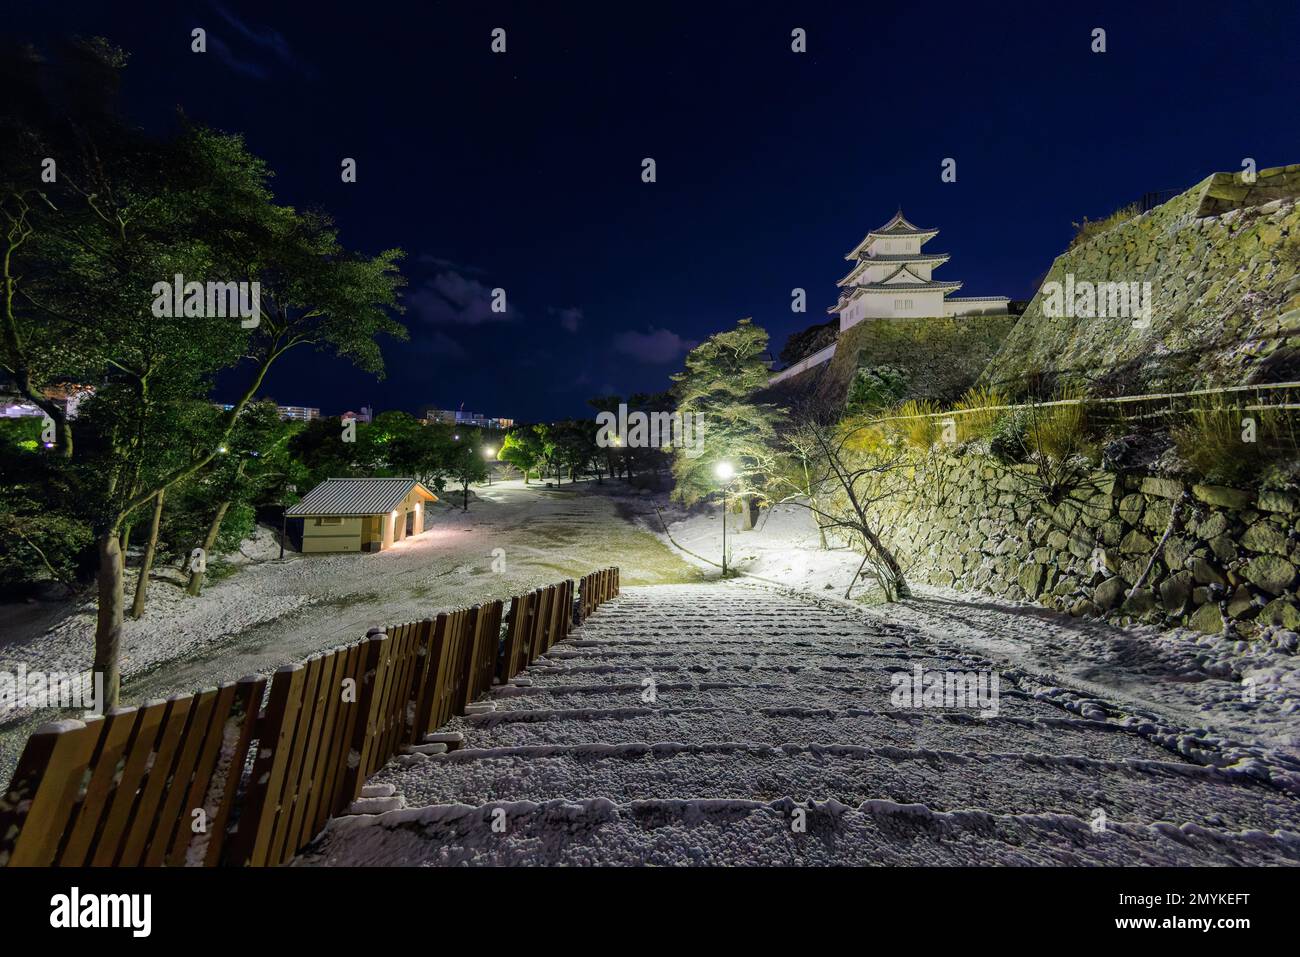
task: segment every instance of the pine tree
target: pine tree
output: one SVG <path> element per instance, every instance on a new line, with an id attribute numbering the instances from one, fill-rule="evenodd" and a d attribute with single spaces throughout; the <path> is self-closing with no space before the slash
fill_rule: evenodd
<path id="1" fill-rule="evenodd" d="M 761 501 L 772 469 L 779 411 L 774 404 L 757 401 L 756 394 L 767 386 L 770 372 L 766 357 L 768 333 L 744 318 L 732 329 L 714 335 L 687 354 L 684 371 L 673 376 L 678 413 L 701 426 L 692 429 L 691 443 L 675 448 L 672 469 L 675 482 L 673 498 L 690 505 L 722 489 L 715 470 L 720 462 L 729 462 L 736 474 L 727 487 L 741 502 Z"/>

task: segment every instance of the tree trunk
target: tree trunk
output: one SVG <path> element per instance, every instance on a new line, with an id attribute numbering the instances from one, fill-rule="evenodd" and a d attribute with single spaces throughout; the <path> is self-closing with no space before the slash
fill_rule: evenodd
<path id="1" fill-rule="evenodd" d="M 203 542 L 202 547 L 204 554 L 204 569 L 206 569 L 207 558 L 214 547 L 217 539 L 222 521 L 231 503 L 229 499 L 220 504 Z M 191 570 L 191 574 L 187 587 L 187 593 L 192 596 L 199 596 L 206 571 Z"/>
<path id="2" fill-rule="evenodd" d="M 754 497 L 749 495 L 739 497 L 738 504 L 740 508 L 741 517 L 740 530 L 752 530 L 755 525 L 755 513 L 757 510 L 754 503 L 755 501 Z"/>
<path id="3" fill-rule="evenodd" d="M 122 567 L 124 574 L 126 558 L 130 540 L 131 524 L 124 524 L 119 536 L 119 554 Z"/>
<path id="4" fill-rule="evenodd" d="M 103 675 L 104 697 L 103 706 L 105 710 L 117 706 L 120 690 L 120 670 L 119 653 L 124 614 L 124 579 L 119 537 L 115 529 L 110 528 L 101 532 L 97 538 L 98 569 L 97 574 L 98 602 L 93 671 Z"/>
<path id="5" fill-rule="evenodd" d="M 149 535 L 136 584 L 131 612 L 132 619 L 141 619 L 145 606 L 149 577 L 155 556 L 163 505 L 165 490 L 160 490 L 156 496 L 149 531 Z"/>
<path id="6" fill-rule="evenodd" d="M 829 547 L 825 529 L 827 527 L 823 524 L 820 507 L 816 496 L 810 496 L 810 503 L 812 506 L 812 513 L 818 528 L 820 549 L 828 551 Z"/>
<path id="7" fill-rule="evenodd" d="M 884 571 L 882 584 L 886 593 L 886 600 L 891 602 L 903 598 L 910 597 L 911 593 L 902 570 L 895 557 L 874 532 L 864 524 L 862 530 L 864 539 L 867 544 L 866 552 L 869 556 L 874 552 L 876 559 L 875 564 Z"/>

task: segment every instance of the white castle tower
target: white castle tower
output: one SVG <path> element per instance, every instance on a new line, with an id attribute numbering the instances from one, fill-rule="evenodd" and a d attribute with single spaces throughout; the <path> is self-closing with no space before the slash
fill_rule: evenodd
<path id="1" fill-rule="evenodd" d="M 845 258 L 855 263 L 853 269 L 837 284 L 841 290 L 838 302 L 827 313 L 840 315 L 840 332 L 866 319 L 880 318 L 937 317 L 1006 312 L 1008 297 L 947 298 L 962 287 L 962 282 L 932 279 L 933 270 L 949 260 L 949 253 L 923 253 L 922 246 L 937 234 L 939 230 L 919 228 L 905 218 L 900 210 L 889 222 L 868 234 Z"/>

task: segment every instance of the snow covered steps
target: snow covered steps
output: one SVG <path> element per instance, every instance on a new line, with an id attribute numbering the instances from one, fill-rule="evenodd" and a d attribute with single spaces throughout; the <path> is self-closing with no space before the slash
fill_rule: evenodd
<path id="1" fill-rule="evenodd" d="M 1009 672 L 1001 676 L 996 713 L 969 707 L 900 706 L 890 693 L 900 672 L 987 670 L 983 658 L 941 647 L 911 626 L 868 621 L 835 606 L 743 585 L 630 587 L 513 683 L 498 687 L 440 733 L 459 736 L 399 757 L 371 780 L 405 799 L 407 807 L 335 819 L 298 864 L 1161 864 L 1300 864 L 1300 800 L 1279 786 L 1280 771 L 1215 740 L 1193 735 L 1152 713 L 1134 713 Z"/>
<path id="2" fill-rule="evenodd" d="M 576 801 L 494 802 L 481 805 L 449 804 L 398 810 L 371 817 L 335 819 L 322 837 L 295 862 L 295 866 L 438 865 L 600 865 L 604 864 L 802 866 L 853 865 L 1121 865 L 1137 860 L 1168 866 L 1254 863 L 1280 865 L 1300 861 L 1300 840 L 1291 835 L 1185 825 L 1152 825 L 1112 819 L 1099 829 L 1090 820 L 1063 814 L 994 814 L 978 810 L 937 811 L 923 805 L 872 799 L 854 807 L 835 802 L 675 799 L 616 802 L 599 798 Z"/>

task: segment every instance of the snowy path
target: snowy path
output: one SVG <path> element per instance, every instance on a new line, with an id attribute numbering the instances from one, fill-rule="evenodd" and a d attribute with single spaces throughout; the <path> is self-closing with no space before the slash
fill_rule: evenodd
<path id="1" fill-rule="evenodd" d="M 300 865 L 523 864 L 1300 864 L 1300 770 L 1225 740 L 1168 726 L 1159 717 L 1038 683 L 1025 673 L 1001 671 L 996 715 L 960 707 L 897 707 L 890 675 L 914 669 L 965 672 L 990 668 L 985 659 L 938 645 L 913 626 L 852 612 L 839 605 L 747 584 L 631 587 L 511 685 L 495 688 L 488 699 L 494 710 L 457 719 L 445 730 L 463 732 L 464 744 L 448 754 L 402 756 L 369 783 L 396 791 L 393 811 L 337 818 L 296 863 Z"/>
<path id="2" fill-rule="evenodd" d="M 425 532 L 379 554 L 290 555 L 286 560 L 257 563 L 204 589 L 203 595 L 192 599 L 173 583 L 153 582 L 145 618 L 125 621 L 123 643 L 123 703 L 134 704 L 260 673 L 364 636 L 370 627 L 423 618 L 444 610 L 509 596 L 592 570 L 593 556 L 618 554 L 624 582 L 639 584 L 689 581 L 700 576 L 644 530 L 620 518 L 621 510 L 638 497 L 612 482 L 603 487 L 606 494 L 586 494 L 567 487 L 548 489 L 515 480 L 478 488 L 470 510 L 430 509 Z M 0 608 L 0 670 L 82 671 L 93 657 L 94 603 L 63 606 L 60 615 L 27 613 L 24 630 Z M 26 710 L 0 715 L 0 782 L 7 782 L 28 735 L 44 721 L 71 716 L 67 712 Z"/>

